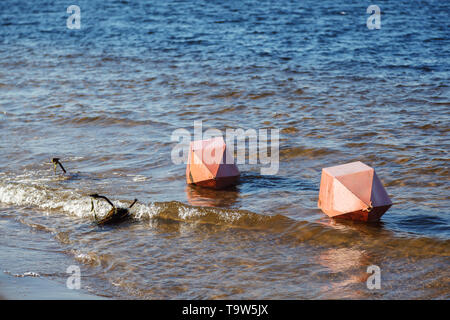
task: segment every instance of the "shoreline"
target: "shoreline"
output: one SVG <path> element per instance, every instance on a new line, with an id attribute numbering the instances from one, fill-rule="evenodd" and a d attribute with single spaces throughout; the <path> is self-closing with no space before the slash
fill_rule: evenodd
<path id="1" fill-rule="evenodd" d="M 72 290 L 67 287 L 63 276 L 58 282 L 58 274 L 57 270 L 65 270 L 65 266 L 75 263 L 67 256 L 61 252 L 61 249 L 55 251 L 42 249 L 48 246 L 58 246 L 52 234 L 45 232 L 35 232 L 28 226 L 19 222 L 15 219 L 3 218 L 3 214 L 8 215 L 9 209 L 0 209 L 0 217 L 2 217 L 0 225 L 0 233 L 2 236 L 0 239 L 0 300 L 88 300 L 107 299 L 88 292 L 83 287 L 79 290 Z M 40 243 L 43 247 L 38 250 L 35 246 L 36 243 Z M 56 279 L 49 275 L 55 274 Z M 47 262 L 51 261 L 50 266 Z"/>
<path id="2" fill-rule="evenodd" d="M 64 285 L 52 280 L 42 277 L 31 277 L 27 276 L 23 277 L 17 277 L 13 275 L 5 274 L 5 272 L 1 270 L 0 277 L 0 300 L 102 300 L 107 298 L 84 292 L 83 290 L 73 290 L 69 289 Z"/>

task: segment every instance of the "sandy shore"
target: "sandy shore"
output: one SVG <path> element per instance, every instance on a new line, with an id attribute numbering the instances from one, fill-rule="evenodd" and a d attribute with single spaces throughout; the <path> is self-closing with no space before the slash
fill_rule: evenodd
<path id="1" fill-rule="evenodd" d="M 80 290 L 70 290 L 63 284 L 41 277 L 18 277 L 0 272 L 0 299 L 3 300 L 89 300 L 106 299 L 101 297 L 84 292 Z"/>

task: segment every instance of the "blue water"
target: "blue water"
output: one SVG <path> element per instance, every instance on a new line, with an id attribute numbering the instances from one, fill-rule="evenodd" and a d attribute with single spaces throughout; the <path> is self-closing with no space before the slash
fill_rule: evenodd
<path id="1" fill-rule="evenodd" d="M 448 298 L 448 259 L 450 247 L 449 154 L 450 92 L 448 84 L 450 65 L 449 3 L 445 1 L 254 1 L 55 1 L 5 1 L 0 4 L 0 216 L 22 222 L 3 229 L 4 234 L 26 234 L 29 228 L 48 233 L 49 244 L 41 245 L 45 260 L 48 245 L 57 247 L 69 260 L 41 267 L 37 261 L 32 271 L 48 274 L 77 262 L 97 277 L 90 285 L 95 293 L 113 297 L 170 298 Z M 259 163 L 241 165 L 242 179 L 237 189 L 222 192 L 186 187 L 184 165 L 171 163 L 172 131 L 183 127 L 193 133 L 194 120 L 203 120 L 204 128 L 280 129 L 280 168 L 275 176 L 261 176 Z M 321 168 L 358 160 L 375 168 L 394 204 L 376 226 L 329 220 L 317 207 Z M 99 230 L 92 226 L 87 193 L 100 192 L 124 203 L 138 197 L 137 223 L 115 229 Z M 368 291 L 363 280 L 367 264 L 380 264 L 388 283 L 379 293 Z M 68 170 L 77 173 L 72 180 L 56 179 L 48 159 L 59 156 Z M 375 4 L 381 8 L 381 29 L 368 30 L 366 7 Z M 67 29 L 67 8 L 72 3 L 81 8 L 81 29 Z M 21 243 L 18 235 L 11 244 L 5 238 L 4 247 Z M 413 263 L 416 271 L 404 272 Z M 161 279 L 148 274 L 166 274 Z M 14 274 L 28 270 L 9 270 Z M 7 268 L 17 269 L 17 262 Z"/>

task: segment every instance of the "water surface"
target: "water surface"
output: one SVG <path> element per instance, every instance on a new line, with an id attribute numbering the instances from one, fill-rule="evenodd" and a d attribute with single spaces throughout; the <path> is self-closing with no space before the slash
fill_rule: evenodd
<path id="1" fill-rule="evenodd" d="M 5 0 L 0 3 L 0 191 L 1 267 L 11 275 L 32 272 L 65 284 L 69 264 L 81 266 L 83 290 L 105 297 L 140 299 L 318 299 L 352 298 L 363 299 L 449 299 L 450 216 L 449 185 L 449 4 L 444 1 L 380 1 L 382 29 L 370 31 L 366 25 L 368 2 L 354 1 L 344 4 L 333 1 L 76 1 L 81 10 L 81 30 L 68 30 L 65 1 L 20 2 Z M 203 120 L 204 128 L 280 129 L 280 169 L 275 176 L 261 176 L 260 165 L 241 165 L 242 181 L 234 190 L 212 191 L 185 185 L 185 166 L 172 164 L 170 153 L 175 144 L 170 138 L 174 129 L 183 128 L 193 132 L 193 120 Z M 374 167 L 395 204 L 376 225 L 329 220 L 317 207 L 321 168 L 358 160 Z M 133 209 L 134 220 L 117 226 L 100 228 L 94 225 L 88 193 L 108 194 L 117 204 L 127 205 L 136 197 L 141 201 Z M 367 290 L 367 266 L 378 265 L 383 273 L 381 290 Z M 55 176 L 49 160 L 58 156 L 73 175 L 70 180 Z M 98 212 L 106 212 L 107 205 L 99 203 Z"/>

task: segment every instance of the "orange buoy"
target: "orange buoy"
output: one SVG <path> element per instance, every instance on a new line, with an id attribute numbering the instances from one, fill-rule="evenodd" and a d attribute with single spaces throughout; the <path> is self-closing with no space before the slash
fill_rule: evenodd
<path id="1" fill-rule="evenodd" d="M 186 177 L 187 183 L 217 189 L 225 188 L 236 184 L 240 174 L 233 157 L 228 151 L 225 143 L 222 137 L 190 142 L 190 147 L 188 159 L 188 163 L 186 169 Z"/>
<path id="2" fill-rule="evenodd" d="M 318 206 L 326 214 L 330 217 L 364 221 L 377 221 L 392 206 L 392 202 L 373 168 L 359 161 L 322 169 Z"/>

